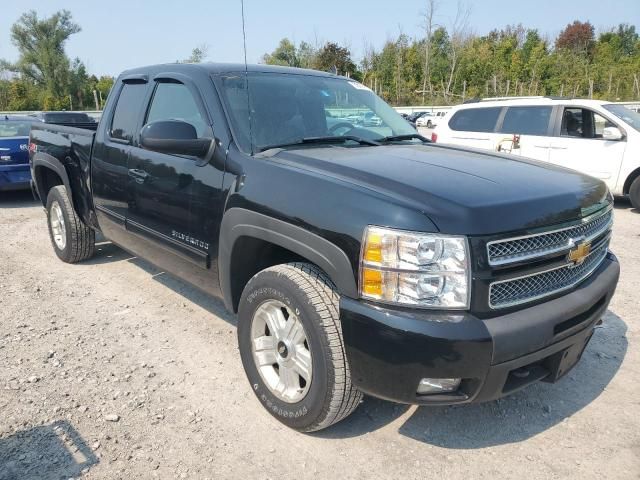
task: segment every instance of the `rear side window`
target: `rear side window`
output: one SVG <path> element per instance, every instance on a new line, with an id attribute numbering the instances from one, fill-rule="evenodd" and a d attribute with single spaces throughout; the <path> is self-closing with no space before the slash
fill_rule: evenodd
<path id="1" fill-rule="evenodd" d="M 521 107 L 509 107 L 505 115 L 500 132 L 503 133 L 529 135 L 536 135 L 540 136 L 547 135 L 549 122 L 552 110 L 552 106 L 525 106 Z"/>
<path id="2" fill-rule="evenodd" d="M 460 110 L 453 115 L 449 122 L 449 127 L 453 130 L 475 132 L 493 132 L 502 107 L 489 107 L 485 108 L 473 108 Z"/>
<path id="3" fill-rule="evenodd" d="M 146 123 L 164 120 L 180 120 L 189 123 L 195 127 L 199 137 L 203 135 L 206 125 L 201 113 L 195 100 L 188 87 L 180 83 L 158 83 L 153 98 L 147 117 Z"/>
<path id="4" fill-rule="evenodd" d="M 125 83 L 121 91 L 115 108 L 110 131 L 110 136 L 115 139 L 125 140 L 130 142 L 134 137 L 140 112 L 143 107 L 143 103 L 146 87 L 146 83 Z"/>

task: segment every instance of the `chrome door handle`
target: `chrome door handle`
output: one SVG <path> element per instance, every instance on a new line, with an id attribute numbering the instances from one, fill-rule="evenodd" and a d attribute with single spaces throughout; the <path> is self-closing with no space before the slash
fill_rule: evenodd
<path id="1" fill-rule="evenodd" d="M 149 175 L 146 171 L 138 169 L 129 169 L 128 171 L 128 175 L 133 178 L 134 178 L 137 183 L 141 184 L 145 182 L 145 181 L 149 176 Z"/>

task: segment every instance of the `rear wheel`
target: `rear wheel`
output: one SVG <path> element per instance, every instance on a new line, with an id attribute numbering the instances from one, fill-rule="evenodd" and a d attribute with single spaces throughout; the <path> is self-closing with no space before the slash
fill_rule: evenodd
<path id="1" fill-rule="evenodd" d="M 316 267 L 309 264 L 295 263 L 275 266 L 262 271 L 253 277 L 244 289 L 240 303 L 238 333 L 239 347 L 244 368 L 256 396 L 270 413 L 287 426 L 305 432 L 323 429 L 347 417 L 360 403 L 362 395 L 352 384 L 344 349 L 339 316 L 338 295 L 331 281 Z"/>
<path id="2" fill-rule="evenodd" d="M 92 257 L 95 249 L 95 232 L 84 224 L 74 210 L 68 197 L 64 186 L 55 186 L 48 192 L 46 208 L 50 238 L 56 255 L 63 261 L 67 263 L 75 263 Z"/>
<path id="3" fill-rule="evenodd" d="M 640 210 L 640 175 L 633 182 L 629 190 L 629 197 L 632 205 L 635 209 Z"/>

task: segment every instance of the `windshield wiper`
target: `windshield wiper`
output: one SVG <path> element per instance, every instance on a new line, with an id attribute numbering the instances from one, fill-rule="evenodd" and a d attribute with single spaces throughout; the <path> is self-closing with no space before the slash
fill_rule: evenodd
<path id="1" fill-rule="evenodd" d="M 258 148 L 259 153 L 270 149 L 283 148 L 309 144 L 337 144 L 344 143 L 348 141 L 352 141 L 362 145 L 377 146 L 381 145 L 376 141 L 370 140 L 355 136 L 347 135 L 343 136 L 336 136 L 314 137 L 306 137 L 294 142 L 264 146 Z"/>
<path id="2" fill-rule="evenodd" d="M 411 134 L 394 135 L 383 137 L 375 140 L 380 143 L 384 143 L 396 141 L 400 141 L 416 139 L 420 140 L 424 143 L 431 143 L 431 141 L 425 137 L 417 133 L 409 133 Z"/>

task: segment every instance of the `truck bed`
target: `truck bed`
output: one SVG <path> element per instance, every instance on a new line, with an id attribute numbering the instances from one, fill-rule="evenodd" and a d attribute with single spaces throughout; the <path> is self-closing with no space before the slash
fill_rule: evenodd
<path id="1" fill-rule="evenodd" d="M 95 224 L 95 220 L 90 191 L 90 167 L 96 129 L 99 123 L 75 124 L 74 126 L 45 123 L 34 123 L 31 128 L 29 144 L 33 152 L 30 160 L 33 178 L 37 178 L 33 170 L 38 167 L 33 165 L 33 155 L 37 156 L 41 162 L 61 165 L 66 173 L 70 189 L 70 195 L 83 221 L 90 225 Z"/>

